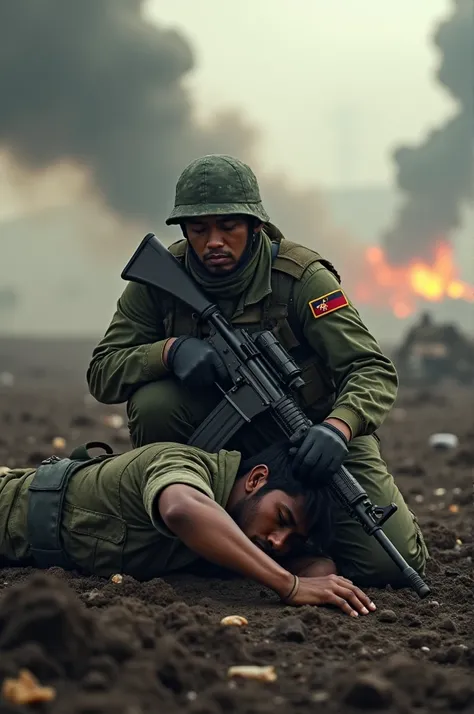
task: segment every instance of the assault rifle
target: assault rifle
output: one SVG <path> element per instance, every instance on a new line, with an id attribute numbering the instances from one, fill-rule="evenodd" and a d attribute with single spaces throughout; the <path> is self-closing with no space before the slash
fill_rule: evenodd
<path id="1" fill-rule="evenodd" d="M 221 313 L 218 307 L 209 300 L 177 260 L 160 242 L 154 234 L 147 234 L 122 272 L 121 278 L 163 290 L 187 304 L 201 320 L 208 323 L 210 330 L 209 342 L 219 354 L 227 368 L 232 386 L 227 390 L 215 383 L 222 394 L 222 400 L 197 429 L 188 443 L 211 453 L 223 448 L 240 428 L 260 414 L 265 413 L 276 422 L 285 436 L 289 437 L 312 426 L 311 422 L 293 398 L 293 393 L 304 385 L 299 367 L 269 330 L 251 336 L 246 330 L 234 328 Z M 414 569 L 410 567 L 383 531 L 382 526 L 397 510 L 397 505 L 379 506 L 372 504 L 365 491 L 344 466 L 330 480 L 329 487 L 332 493 L 351 516 L 359 522 L 369 536 L 374 536 L 398 567 L 409 584 L 422 599 L 430 593 L 430 589 Z"/>

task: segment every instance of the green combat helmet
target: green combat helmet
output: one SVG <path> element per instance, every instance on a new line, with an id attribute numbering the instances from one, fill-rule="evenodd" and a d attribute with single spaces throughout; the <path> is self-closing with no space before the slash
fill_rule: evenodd
<path id="1" fill-rule="evenodd" d="M 202 157 L 190 163 L 183 171 L 177 182 L 174 208 L 166 222 L 167 225 L 178 224 L 188 218 L 209 215 L 218 215 L 241 214 L 252 216 L 263 222 L 269 222 L 269 217 L 262 204 L 258 183 L 255 175 L 249 166 L 237 159 L 230 156 L 213 154 Z"/>

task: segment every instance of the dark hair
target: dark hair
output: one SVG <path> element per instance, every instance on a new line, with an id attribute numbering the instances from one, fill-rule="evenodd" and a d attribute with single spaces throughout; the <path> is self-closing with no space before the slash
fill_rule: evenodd
<path id="1" fill-rule="evenodd" d="M 278 489 L 292 496 L 305 495 L 305 515 L 309 522 L 309 538 L 307 552 L 323 554 L 327 553 L 332 537 L 332 522 L 331 499 L 328 489 L 324 487 L 313 489 L 295 477 L 293 469 L 293 456 L 289 453 L 292 445 L 289 441 L 275 443 L 254 455 L 241 461 L 236 478 L 241 478 L 258 465 L 265 464 L 269 470 L 268 481 L 258 492 L 259 497 L 270 491 Z"/>

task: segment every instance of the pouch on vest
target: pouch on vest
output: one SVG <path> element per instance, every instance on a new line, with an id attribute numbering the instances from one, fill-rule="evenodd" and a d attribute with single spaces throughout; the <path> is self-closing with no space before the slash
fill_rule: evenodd
<path id="1" fill-rule="evenodd" d="M 36 471 L 29 487 L 29 494 L 27 514 L 27 520 L 28 538 L 31 554 L 39 568 L 61 567 L 69 568 L 73 565 L 70 561 L 62 546 L 60 532 L 62 511 L 66 489 L 69 482 L 74 473 L 86 465 L 99 462 L 114 455 L 110 446 L 101 442 L 89 442 L 74 449 L 69 458 L 60 458 L 56 456 L 52 456 L 42 462 Z M 88 448 L 103 448 L 107 453 L 92 458 L 88 452 Z"/>

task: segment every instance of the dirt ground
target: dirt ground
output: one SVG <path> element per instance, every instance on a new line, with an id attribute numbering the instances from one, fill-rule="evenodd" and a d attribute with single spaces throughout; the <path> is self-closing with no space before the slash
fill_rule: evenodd
<path id="1" fill-rule="evenodd" d="M 410 591 L 369 590 L 378 608 L 376 613 L 356 620 L 325 608 L 291 608 L 280 605 L 273 593 L 239 579 L 213 580 L 182 575 L 141 584 L 125 576 L 121 583 L 81 577 L 55 568 L 44 575 L 26 568 L 0 570 L 0 682 L 27 667 L 44 684 L 54 687 L 55 698 L 34 708 L 57 714 L 139 714 L 156 711 L 201 714 L 259 714 L 373 711 L 396 712 L 474 712 L 474 589 L 473 558 L 474 393 L 447 384 L 440 392 L 401 389 L 397 405 L 381 431 L 383 451 L 402 490 L 424 529 L 432 557 L 427 578 L 433 593 L 422 602 Z M 82 342 L 44 343 L 0 340 L 0 466 L 35 465 L 50 453 L 67 454 L 73 446 L 95 438 L 107 441 L 118 451 L 129 448 L 123 408 L 100 406 L 87 396 L 83 377 L 91 345 Z M 274 665 L 278 680 L 268 683 L 228 679 L 228 666 L 244 664 Z M 457 449 L 435 450 L 428 443 L 430 434 L 449 431 L 460 437 Z M 222 615 L 241 614 L 249 620 L 246 628 L 222 627 Z M 26 711 L 32 707 L 13 705 L 0 696 L 0 712 Z M 66 440 L 65 450 L 51 445 L 56 436 Z"/>

